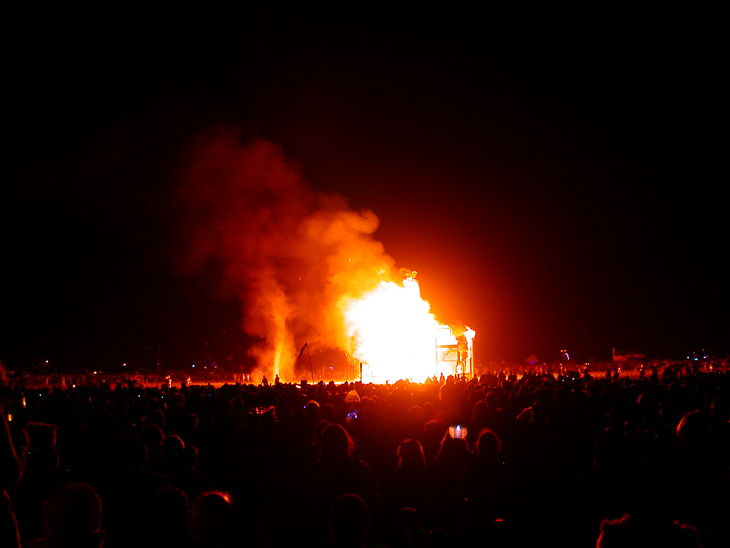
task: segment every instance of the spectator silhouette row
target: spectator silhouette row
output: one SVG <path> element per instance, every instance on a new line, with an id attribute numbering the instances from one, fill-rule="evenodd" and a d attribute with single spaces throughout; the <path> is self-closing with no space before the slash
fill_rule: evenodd
<path id="1" fill-rule="evenodd" d="M 146 388 L 129 381 L 36 389 L 4 387 L 5 410 L 0 445 L 3 494 L 0 507 L 3 546 L 55 547 L 238 546 L 522 546 L 539 544 L 621 546 L 639 545 L 728 546 L 730 445 L 729 376 L 723 372 L 667 371 L 634 379 L 607 375 L 502 372 L 468 380 L 451 378 L 418 384 L 401 381 L 390 386 L 346 383 L 198 386 Z"/>

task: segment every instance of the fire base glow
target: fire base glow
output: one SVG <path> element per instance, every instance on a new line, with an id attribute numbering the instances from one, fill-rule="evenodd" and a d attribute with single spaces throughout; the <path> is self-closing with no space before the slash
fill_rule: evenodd
<path id="1" fill-rule="evenodd" d="M 430 311 L 430 304 L 421 297 L 418 282 L 412 276 L 405 279 L 402 285 L 384 280 L 376 288 L 359 299 L 348 301 L 345 306 L 345 317 L 347 333 L 351 340 L 353 355 L 363 363 L 363 381 L 379 383 L 392 382 L 402 379 L 420 382 L 433 375 L 470 373 L 473 366 L 471 352 L 474 332 L 468 329 L 458 338 L 449 326 L 441 325 Z"/>

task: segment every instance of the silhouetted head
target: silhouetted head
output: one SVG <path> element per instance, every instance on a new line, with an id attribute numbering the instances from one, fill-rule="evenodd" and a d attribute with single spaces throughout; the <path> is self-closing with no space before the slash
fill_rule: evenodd
<path id="1" fill-rule="evenodd" d="M 407 439 L 400 444 L 398 448 L 399 463 L 399 467 L 407 469 L 425 469 L 426 465 L 425 458 L 422 447 L 419 441 L 411 439 Z"/>
<path id="2" fill-rule="evenodd" d="M 314 400 L 310 400 L 305 406 L 305 410 L 306 414 L 310 417 L 319 416 L 320 407 L 318 403 Z"/>
<path id="3" fill-rule="evenodd" d="M 171 408 L 179 410 L 183 408 L 185 404 L 186 399 L 184 394 L 176 392 L 171 395 L 169 400 Z"/>
<path id="4" fill-rule="evenodd" d="M 415 405 L 410 408 L 409 412 L 409 416 L 410 420 L 417 422 L 421 422 L 425 420 L 425 414 L 424 409 L 417 405 Z"/>
<path id="5" fill-rule="evenodd" d="M 427 421 L 431 420 L 435 417 L 436 413 L 435 411 L 435 407 L 433 403 L 428 400 L 423 406 L 424 416 L 424 420 Z"/>
<path id="6" fill-rule="evenodd" d="M 164 429 L 166 422 L 164 411 L 161 409 L 156 409 L 151 411 L 148 418 L 148 422 L 151 424 L 156 424 L 160 426 L 160 427 Z"/>
<path id="7" fill-rule="evenodd" d="M 194 430 L 198 428 L 198 418 L 196 414 L 192 413 L 187 413 L 183 419 L 183 427 L 187 430 Z"/>
<path id="8" fill-rule="evenodd" d="M 700 448 L 704 446 L 708 440 L 709 434 L 709 426 L 703 416 L 698 411 L 693 411 L 685 414 L 678 424 L 676 432 L 678 441 L 683 447 L 691 449 Z"/>
<path id="9" fill-rule="evenodd" d="M 354 447 L 354 442 L 345 429 L 340 424 L 333 424 L 326 427 L 322 433 L 321 441 L 320 458 L 325 459 L 331 458 L 338 459 L 345 458 L 352 455 Z"/>
<path id="10" fill-rule="evenodd" d="M 476 447 L 478 456 L 483 460 L 494 460 L 498 459 L 502 449 L 502 444 L 500 439 L 494 431 L 485 428 L 480 434 Z"/>
<path id="11" fill-rule="evenodd" d="M 236 522 L 233 501 L 229 493 L 221 491 L 211 491 L 199 496 L 192 508 L 191 535 L 194 542 L 205 541 L 205 546 L 217 546 L 231 539 L 234 535 Z"/>
<path id="12" fill-rule="evenodd" d="M 148 452 L 157 451 L 159 450 L 165 437 L 164 432 L 158 424 L 155 423 L 146 425 L 142 428 L 139 435 L 140 439 L 147 445 Z"/>
<path id="13" fill-rule="evenodd" d="M 334 421 L 335 415 L 335 408 L 332 403 L 328 403 L 323 406 L 321 411 L 322 419 L 330 423 Z"/>
<path id="14" fill-rule="evenodd" d="M 355 494 L 346 494 L 339 497 L 334 503 L 330 511 L 330 535 L 333 542 L 346 545 L 355 545 L 363 542 L 369 526 L 370 520 L 370 514 L 369 509 L 365 501 Z"/>
<path id="15" fill-rule="evenodd" d="M 95 490 L 85 483 L 74 483 L 48 497 L 43 506 L 44 522 L 44 529 L 48 538 L 57 543 L 67 543 L 71 545 L 90 535 L 99 532 L 101 521 L 101 514 L 102 510 L 101 501 Z"/>
<path id="16" fill-rule="evenodd" d="M 185 444 L 179 436 L 175 435 L 171 435 L 166 437 L 162 445 L 162 453 L 168 463 L 174 465 L 180 465 L 184 458 Z"/>
<path id="17" fill-rule="evenodd" d="M 199 456 L 199 452 L 195 446 L 189 444 L 185 446 L 183 458 L 183 462 L 185 467 L 189 469 L 196 469 L 198 465 Z"/>
<path id="18" fill-rule="evenodd" d="M 448 467 L 455 465 L 461 465 L 469 452 L 466 440 L 465 439 L 453 438 L 447 433 L 442 440 L 439 451 L 436 457 L 436 462 L 441 465 Z"/>

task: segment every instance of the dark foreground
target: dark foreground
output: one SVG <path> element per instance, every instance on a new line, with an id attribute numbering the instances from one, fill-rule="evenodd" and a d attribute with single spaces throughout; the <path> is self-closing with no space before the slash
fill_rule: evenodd
<path id="1" fill-rule="evenodd" d="M 491 375 L 472 380 L 386 386 L 346 384 L 146 388 L 131 383 L 87 384 L 64 388 L 4 388 L 4 423 L 0 437 L 2 472 L 2 546 L 104 546 L 108 548 L 160 546 L 388 546 L 594 546 L 600 537 L 600 546 L 728 546 L 730 434 L 727 373 L 670 369 L 638 379 L 583 375 Z"/>

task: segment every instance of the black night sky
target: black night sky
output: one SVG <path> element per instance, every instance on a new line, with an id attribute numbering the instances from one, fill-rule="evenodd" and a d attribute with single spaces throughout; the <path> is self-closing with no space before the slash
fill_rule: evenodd
<path id="1" fill-rule="evenodd" d="M 484 9 L 381 10 L 354 5 L 336 10 L 255 8 L 233 14 L 101 12 L 18 13 L 8 21 L 11 45 L 5 50 L 5 164 L 1 203 L 3 255 L 3 317 L 0 358 L 9 369 L 26 369 L 47 358 L 60 368 L 117 366 L 122 362 L 148 364 L 160 344 L 166 364 L 179 366 L 204 354 L 244 356 L 248 339 L 240 331 L 240 305 L 217 292 L 214 273 L 189 279 L 178 272 L 180 214 L 172 200 L 181 148 L 206 126 L 226 124 L 279 144 L 315 189 L 344 195 L 353 209 L 371 209 L 382 221 L 376 236 L 400 266 L 418 270 L 422 291 L 439 320 L 466 322 L 476 330 L 476 361 L 503 359 L 520 362 L 533 353 L 548 362 L 564 347 L 578 360 L 609 359 L 612 348 L 671 358 L 704 348 L 728 352 L 728 202 L 720 159 L 720 39 L 711 14 L 567 12 L 500 18 Z"/>

